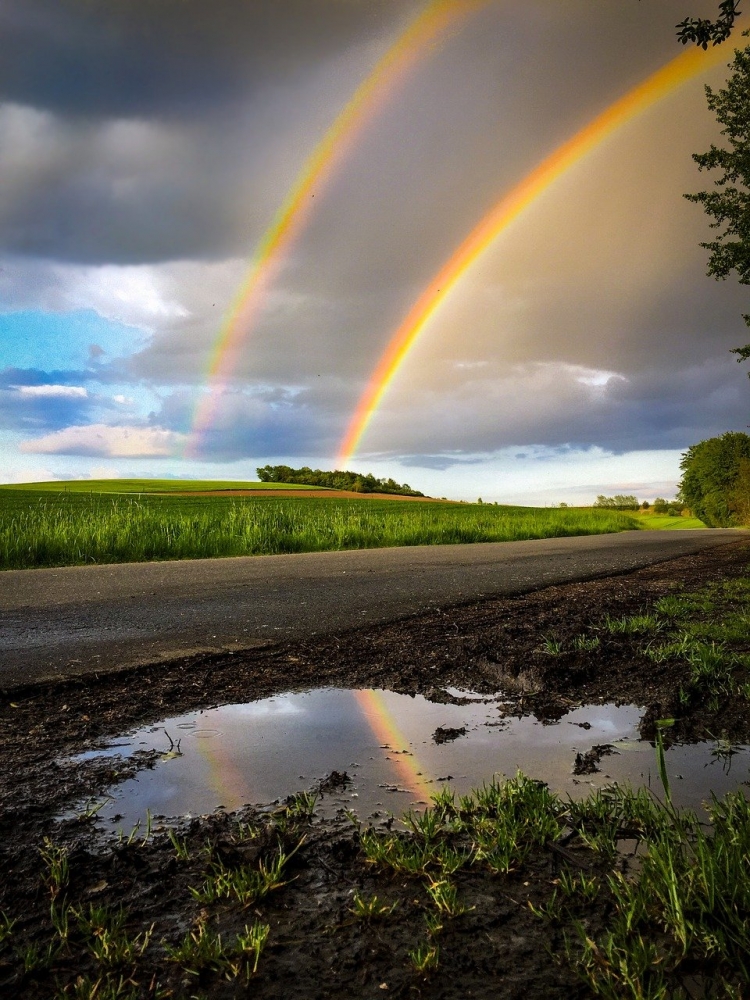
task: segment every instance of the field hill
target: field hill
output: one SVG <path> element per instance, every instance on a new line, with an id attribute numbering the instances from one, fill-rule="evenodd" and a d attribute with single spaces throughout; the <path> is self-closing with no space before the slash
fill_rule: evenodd
<path id="1" fill-rule="evenodd" d="M 227 493 L 241 491 L 304 490 L 321 489 L 311 485 L 255 481 L 228 481 L 160 479 L 91 479 L 87 480 L 55 481 L 4 485 L 0 488 L 9 490 L 92 493 L 163 494 L 213 493 Z"/>

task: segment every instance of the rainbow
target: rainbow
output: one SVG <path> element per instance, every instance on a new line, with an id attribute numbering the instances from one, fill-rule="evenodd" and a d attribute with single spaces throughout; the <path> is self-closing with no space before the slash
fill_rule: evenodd
<path id="1" fill-rule="evenodd" d="M 386 702 L 383 690 L 361 689 L 353 692 L 355 699 L 375 738 L 381 744 L 386 745 L 392 752 L 390 759 L 396 782 L 415 794 L 428 798 L 431 793 L 427 788 L 432 782 L 428 774 L 422 770 L 417 758 L 409 749 L 410 744 L 401 732 Z M 227 811 L 233 811 L 246 804 L 257 802 L 257 790 L 253 792 L 250 779 L 251 769 L 237 761 L 226 737 L 214 740 L 209 738 L 196 740 L 199 755 L 203 758 L 208 769 L 208 782 Z"/>
<path id="2" fill-rule="evenodd" d="M 550 154 L 495 204 L 449 258 L 418 298 L 391 337 L 358 403 L 339 450 L 337 466 L 344 469 L 358 449 L 364 434 L 388 389 L 419 337 L 461 278 L 500 235 L 566 172 L 617 130 L 687 82 L 723 61 L 726 57 L 719 46 L 705 51 L 697 47 L 678 56 L 616 101 Z"/>
<path id="3" fill-rule="evenodd" d="M 198 753 L 204 759 L 209 771 L 208 785 L 217 793 L 221 804 L 230 812 L 254 801 L 248 777 L 223 739 L 198 739 Z"/>
<path id="4" fill-rule="evenodd" d="M 312 213 L 315 194 L 319 195 L 359 133 L 386 101 L 398 83 L 445 30 L 462 17 L 486 4 L 489 0 L 430 0 L 426 7 L 414 18 L 357 89 L 307 160 L 284 201 L 255 250 L 248 272 L 225 317 L 210 354 L 207 377 L 208 391 L 201 394 L 194 412 L 185 452 L 186 457 L 197 458 L 201 439 L 213 422 L 230 372 L 234 369 L 245 338 L 262 308 L 263 296 L 279 270 L 285 255 L 302 232 Z"/>
<path id="5" fill-rule="evenodd" d="M 422 770 L 415 756 L 408 749 L 409 743 L 400 731 L 384 700 L 382 691 L 369 689 L 355 691 L 355 697 L 377 740 L 392 749 L 394 755 L 391 759 L 400 782 L 412 792 L 417 793 L 424 791 L 427 784 L 431 783 L 429 778 Z"/>

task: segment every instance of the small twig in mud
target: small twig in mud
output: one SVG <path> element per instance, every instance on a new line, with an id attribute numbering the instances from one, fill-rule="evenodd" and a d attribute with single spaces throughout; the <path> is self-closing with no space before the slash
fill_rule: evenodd
<path id="1" fill-rule="evenodd" d="M 567 849 L 560 844 L 554 841 L 549 841 L 546 846 L 549 850 L 563 858 L 566 861 L 584 870 L 591 870 L 594 865 L 580 858 L 573 852 Z"/>

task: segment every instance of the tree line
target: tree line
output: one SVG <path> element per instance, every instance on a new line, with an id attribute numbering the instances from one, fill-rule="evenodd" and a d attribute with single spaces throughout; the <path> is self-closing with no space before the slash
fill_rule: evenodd
<path id="1" fill-rule="evenodd" d="M 599 495 L 592 506 L 599 508 L 624 511 L 641 509 L 645 510 L 652 509 L 655 514 L 667 514 L 671 516 L 678 516 L 683 513 L 687 505 L 679 499 L 670 501 L 657 497 L 652 504 L 648 501 L 640 502 L 635 495 L 617 495 L 610 497 Z"/>
<path id="2" fill-rule="evenodd" d="M 422 492 L 414 490 L 407 484 L 398 484 L 392 478 L 380 479 L 370 474 L 339 470 L 327 471 L 305 467 L 295 469 L 285 465 L 257 467 L 257 475 L 262 482 L 269 482 L 316 486 L 332 489 L 353 491 L 359 493 L 379 493 L 419 497 L 425 496 Z"/>

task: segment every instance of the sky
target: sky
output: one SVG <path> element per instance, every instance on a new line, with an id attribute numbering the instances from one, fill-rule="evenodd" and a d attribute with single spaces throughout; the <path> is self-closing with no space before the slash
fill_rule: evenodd
<path id="1" fill-rule="evenodd" d="M 256 479 L 255 467 L 269 463 L 349 468 L 395 478 L 434 496 L 546 505 L 591 502 L 599 493 L 674 496 L 682 451 L 706 437 L 747 427 L 749 382 L 729 350 L 746 342 L 747 293 L 735 282 L 706 278 L 708 223 L 701 208 L 681 196 L 711 185 L 690 157 L 721 138 L 705 101 L 704 84 L 721 87 L 738 33 L 711 64 L 616 129 L 547 185 L 457 279 L 388 381 L 352 452 L 342 454 L 343 441 L 389 341 L 420 295 L 489 210 L 553 152 L 625 94 L 684 51 L 674 38 L 677 21 L 716 12 L 711 0 L 322 0 L 0 0 L 0 482 L 119 476 Z M 275 235 L 274 220 L 291 203 L 292 213 Z"/>

